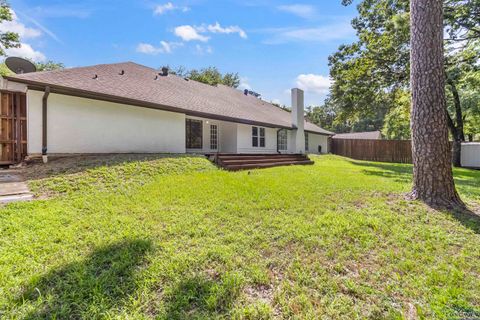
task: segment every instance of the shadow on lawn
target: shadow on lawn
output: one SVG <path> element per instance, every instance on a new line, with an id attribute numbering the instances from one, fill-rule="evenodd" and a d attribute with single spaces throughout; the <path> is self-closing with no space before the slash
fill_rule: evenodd
<path id="1" fill-rule="evenodd" d="M 361 171 L 365 174 L 368 175 L 391 178 L 398 182 L 405 183 L 411 183 L 413 171 L 412 165 L 366 162 L 347 160 L 352 164 L 368 168 Z M 475 196 L 480 197 L 480 172 L 465 169 L 465 170 L 455 172 L 455 182 L 458 189 Z M 460 210 L 443 211 L 451 215 L 466 227 L 474 231 L 475 233 L 480 234 L 480 215 L 468 209 L 459 211 Z"/>
<path id="2" fill-rule="evenodd" d="M 24 319 L 78 319 L 85 318 L 85 314 L 94 314 L 98 317 L 113 308 L 122 306 L 125 300 L 135 289 L 135 270 L 144 263 L 144 257 L 151 248 L 151 242 L 143 240 L 128 240 L 95 250 L 86 260 L 70 264 L 58 270 L 54 270 L 31 284 L 17 302 L 30 301 L 38 304 L 37 309 L 27 315 Z"/>

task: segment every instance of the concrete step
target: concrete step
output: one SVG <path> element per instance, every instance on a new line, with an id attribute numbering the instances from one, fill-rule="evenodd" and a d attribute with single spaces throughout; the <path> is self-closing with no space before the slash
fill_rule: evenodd
<path id="1" fill-rule="evenodd" d="M 226 170 L 235 171 L 251 169 L 267 168 L 280 166 L 295 165 L 310 165 L 314 164 L 314 162 L 310 160 L 304 160 L 300 161 L 276 162 L 259 163 L 253 164 L 245 164 L 227 165 L 224 167 Z"/>
<path id="2" fill-rule="evenodd" d="M 0 196 L 0 203 L 5 204 L 13 202 L 24 201 L 28 201 L 33 200 L 34 196 L 33 194 L 27 193 L 25 194 L 20 194 L 12 195 Z"/>
<path id="3" fill-rule="evenodd" d="M 251 159 L 251 160 L 258 159 L 272 159 L 293 158 L 300 158 L 304 159 L 308 158 L 304 155 L 286 154 L 271 154 L 269 155 L 219 155 L 218 154 L 217 159 L 222 160 L 229 160 L 246 159 L 244 160 Z"/>
<path id="4" fill-rule="evenodd" d="M 222 165 L 231 165 L 244 164 L 269 163 L 274 162 L 278 163 L 282 162 L 286 162 L 303 161 L 308 160 L 307 158 L 293 157 L 287 157 L 277 158 L 269 157 L 271 158 L 253 159 L 241 159 L 239 158 L 226 160 L 222 159 L 218 160 L 220 161 Z"/>

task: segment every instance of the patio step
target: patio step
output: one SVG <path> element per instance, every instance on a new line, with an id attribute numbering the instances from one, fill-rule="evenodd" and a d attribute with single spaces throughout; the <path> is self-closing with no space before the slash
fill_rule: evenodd
<path id="1" fill-rule="evenodd" d="M 215 163 L 224 169 L 234 171 L 261 168 L 267 168 L 279 166 L 294 165 L 309 165 L 314 163 L 306 155 L 298 154 L 217 154 L 215 157 Z"/>

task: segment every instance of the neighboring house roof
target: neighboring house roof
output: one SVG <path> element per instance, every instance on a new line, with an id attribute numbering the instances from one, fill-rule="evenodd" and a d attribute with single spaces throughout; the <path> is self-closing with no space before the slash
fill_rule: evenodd
<path id="1" fill-rule="evenodd" d="M 369 139 L 380 140 L 381 138 L 381 132 L 379 131 L 373 131 L 371 132 L 358 132 L 352 133 L 336 134 L 332 137 L 335 139 Z"/>
<path id="2" fill-rule="evenodd" d="M 147 107 L 184 113 L 194 116 L 206 117 L 235 122 L 285 128 L 292 128 L 292 122 L 290 113 L 262 100 L 249 95 L 247 96 L 241 91 L 222 85 L 212 86 L 195 81 L 188 80 L 174 75 L 161 76 L 157 70 L 131 62 L 108 64 L 51 71 L 23 74 L 5 77 L 9 80 L 28 84 L 31 89 L 43 90 L 46 85 L 50 86 L 52 92 Z M 306 131 L 327 135 L 335 134 L 306 121 L 305 126 Z"/>

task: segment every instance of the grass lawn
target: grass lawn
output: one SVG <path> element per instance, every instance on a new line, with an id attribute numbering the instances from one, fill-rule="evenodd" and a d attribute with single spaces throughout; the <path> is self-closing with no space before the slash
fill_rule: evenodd
<path id="1" fill-rule="evenodd" d="M 278 319 L 431 318 L 447 319 L 480 318 L 480 218 L 473 216 L 432 210 L 419 203 L 405 201 L 402 195 L 410 189 L 411 166 L 355 161 L 333 156 L 318 156 L 314 166 L 283 167 L 234 173 L 219 170 L 203 158 L 191 157 L 154 158 L 102 166 L 101 162 L 95 166 L 44 172 L 33 170 L 30 185 L 35 192 L 49 197 L 34 202 L 10 204 L 0 210 L 0 319 L 28 319 L 46 318 L 67 319 L 208 319 L 217 318 L 258 319 Z M 480 208 L 480 171 L 455 170 L 459 192 L 472 208 Z"/>

